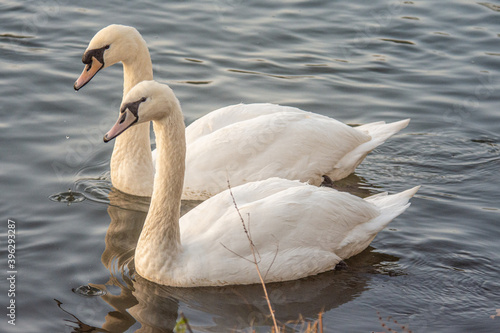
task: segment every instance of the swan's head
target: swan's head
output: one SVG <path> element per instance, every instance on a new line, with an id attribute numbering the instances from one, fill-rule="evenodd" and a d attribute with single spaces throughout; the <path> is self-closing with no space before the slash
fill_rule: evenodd
<path id="1" fill-rule="evenodd" d="M 92 39 L 82 57 L 82 61 L 85 65 L 83 72 L 74 84 L 74 89 L 78 90 L 86 84 L 102 69 L 110 66 L 118 62 L 124 62 L 135 57 L 139 49 L 147 48 L 145 41 L 135 28 L 127 26 L 114 24 L 106 27 L 99 31 Z"/>
<path id="2" fill-rule="evenodd" d="M 132 88 L 124 98 L 120 108 L 119 118 L 115 124 L 104 136 L 104 142 L 108 142 L 116 137 L 135 124 L 153 121 L 160 121 L 176 112 L 180 112 L 180 106 L 178 100 L 169 86 L 155 81 L 142 81 Z"/>

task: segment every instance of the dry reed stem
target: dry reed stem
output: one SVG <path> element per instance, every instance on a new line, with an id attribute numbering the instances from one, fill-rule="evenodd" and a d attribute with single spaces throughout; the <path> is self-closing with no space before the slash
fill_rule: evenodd
<path id="1" fill-rule="evenodd" d="M 253 262 L 255 265 L 265 296 L 266 301 L 273 321 L 273 332 L 277 333 L 281 332 L 277 324 L 273 309 L 268 295 L 266 286 L 261 274 L 257 259 L 256 252 L 258 253 L 253 242 L 251 237 L 248 231 L 243 218 L 238 207 L 234 196 L 228 179 L 228 188 L 230 192 L 234 206 L 237 211 L 245 233 L 249 242 L 250 247 L 254 261 Z M 274 258 L 273 261 L 274 263 Z"/>
<path id="2" fill-rule="evenodd" d="M 185 325 L 187 330 L 190 332 L 188 333 L 193 333 L 193 332 L 189 324 L 187 317 L 186 318 L 184 314 L 181 310 L 180 312 L 180 316 L 184 322 Z"/>

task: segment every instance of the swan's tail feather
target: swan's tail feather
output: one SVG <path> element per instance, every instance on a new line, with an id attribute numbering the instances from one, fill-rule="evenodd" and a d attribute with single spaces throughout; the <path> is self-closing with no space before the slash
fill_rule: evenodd
<path id="1" fill-rule="evenodd" d="M 355 128 L 368 134 L 372 137 L 372 141 L 376 141 L 378 142 L 377 146 L 381 144 L 390 137 L 408 126 L 410 120 L 409 118 L 403 120 L 387 124 L 384 122 L 376 122 L 358 126 Z"/>
<path id="2" fill-rule="evenodd" d="M 365 156 L 372 150 L 378 146 L 382 144 L 389 138 L 400 131 L 408 126 L 410 119 L 406 119 L 388 124 L 384 122 L 377 122 L 361 125 L 355 128 L 371 136 L 371 140 L 364 143 L 359 146 L 350 153 L 343 158 L 346 158 L 349 154 L 353 154 L 353 156 Z"/>
<path id="3" fill-rule="evenodd" d="M 409 201 L 419 189 L 420 185 L 399 193 L 391 195 L 389 195 L 385 192 L 364 199 L 374 204 L 380 209 L 381 213 L 380 215 L 368 223 L 371 232 L 377 233 L 395 218 L 404 212 L 410 205 Z"/>
<path id="4" fill-rule="evenodd" d="M 352 173 L 356 168 L 373 149 L 382 144 L 389 138 L 409 125 L 410 119 L 406 119 L 388 124 L 382 121 L 361 125 L 355 128 L 371 136 L 372 139 L 360 145 L 350 152 L 345 155 L 335 166 L 333 170 L 327 175 L 334 179 L 342 179 Z"/>
<path id="5" fill-rule="evenodd" d="M 420 186 L 396 194 L 390 195 L 386 193 L 382 193 L 363 199 L 378 207 L 380 211 L 379 215 L 367 222 L 357 226 L 348 234 L 338 247 L 335 252 L 341 258 L 345 259 L 357 254 L 364 250 L 381 230 L 385 228 L 392 220 L 404 212 L 410 205 L 409 201 L 418 190 Z"/>

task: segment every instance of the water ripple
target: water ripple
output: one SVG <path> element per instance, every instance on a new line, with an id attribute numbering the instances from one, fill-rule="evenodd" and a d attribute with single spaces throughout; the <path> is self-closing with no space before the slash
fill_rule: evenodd
<path id="1" fill-rule="evenodd" d="M 382 38 L 381 40 L 383 41 L 394 42 L 392 43 L 403 44 L 416 45 L 415 43 L 410 41 L 404 40 L 393 39 L 387 38 Z"/>
<path id="2" fill-rule="evenodd" d="M 275 78 L 291 80 L 309 78 L 314 78 L 314 76 L 308 75 L 281 75 L 265 73 L 253 71 L 242 70 L 232 69 L 228 69 L 229 73 L 230 72 L 245 74 L 258 75 L 271 77 Z"/>
<path id="3" fill-rule="evenodd" d="M 497 5 L 490 3 L 484 2 L 486 3 L 478 3 L 478 4 L 490 9 L 496 12 L 500 12 L 500 6 L 498 5 Z"/>
<path id="4" fill-rule="evenodd" d="M 84 194 L 81 193 L 76 191 L 72 191 L 70 188 L 67 192 L 62 192 L 54 194 L 50 196 L 49 197 L 50 200 L 56 202 L 66 203 L 68 206 L 74 203 L 82 202 L 85 198 Z"/>
<path id="5" fill-rule="evenodd" d="M 3 33 L 5 34 L 0 34 L 0 38 L 11 38 L 20 39 L 31 38 L 35 38 L 35 36 L 23 35 L 14 34 L 8 33 Z"/>
<path id="6" fill-rule="evenodd" d="M 81 178 L 75 182 L 75 188 L 84 193 L 86 198 L 92 201 L 105 204 L 109 204 L 109 193 L 111 192 L 112 188 L 111 180 L 109 176 L 109 172 L 108 172 L 97 178 Z"/>
<path id="7" fill-rule="evenodd" d="M 415 179 L 424 180 L 428 183 L 436 182 L 441 184 L 449 182 L 455 183 L 495 173 L 500 162 L 500 148 L 495 137 L 481 135 L 475 139 L 465 136 L 460 132 L 451 132 L 443 131 L 439 133 L 421 133 L 407 134 L 404 139 L 400 138 L 398 145 L 386 144 L 376 149 L 381 153 L 370 154 L 369 158 L 374 164 L 365 166 L 378 176 L 386 176 L 398 181 L 403 181 L 409 177 Z M 384 163 L 388 157 L 392 161 L 391 164 Z M 366 167 L 361 164 L 361 168 Z"/>

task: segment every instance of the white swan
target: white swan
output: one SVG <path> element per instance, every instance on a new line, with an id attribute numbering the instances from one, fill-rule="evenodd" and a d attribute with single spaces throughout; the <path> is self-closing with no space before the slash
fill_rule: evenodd
<path id="1" fill-rule="evenodd" d="M 218 109 L 195 121 L 186 129 L 187 151 L 186 160 L 187 164 L 183 195 L 183 199 L 203 200 L 224 190 L 228 179 L 235 186 L 249 182 L 275 177 L 304 181 L 317 185 L 321 184 L 324 175 L 336 180 L 346 177 L 355 170 L 369 152 L 388 138 L 408 125 L 409 119 L 389 124 L 378 122 L 352 128 L 331 118 L 294 108 L 270 104 L 239 104 Z M 82 60 L 87 65 L 73 87 L 77 90 L 87 84 L 99 70 L 121 61 L 124 69 L 124 95 L 139 82 L 152 79 L 152 63 L 146 43 L 135 28 L 118 25 L 110 25 L 97 33 L 91 40 Z M 153 185 L 154 163 L 150 153 L 148 124 L 144 123 L 117 139 L 111 159 L 111 177 L 114 187 L 124 192 L 141 196 L 151 196 Z"/>
<path id="2" fill-rule="evenodd" d="M 142 123 L 152 121 L 157 140 L 158 162 L 150 208 L 135 253 L 135 266 L 137 273 L 147 279 L 160 284 L 183 287 L 208 286 L 259 283 L 254 264 L 240 258 L 252 259 L 250 248 L 237 211 L 233 205 L 233 198 L 228 190 L 214 196 L 192 210 L 179 221 L 186 150 L 183 117 L 179 103 L 169 87 L 153 81 L 144 81 L 135 86 L 124 99 L 118 121 L 104 137 L 106 143 L 130 127 Z M 326 187 L 318 187 L 296 181 L 274 178 L 233 187 L 232 191 L 240 213 L 245 219 L 254 244 L 259 253 L 261 270 L 267 272 L 266 282 L 286 281 L 320 273 L 332 269 L 343 259 L 353 256 L 366 248 L 379 231 L 409 206 L 408 200 L 417 192 L 418 187 L 394 195 L 380 194 L 364 199 Z"/>

